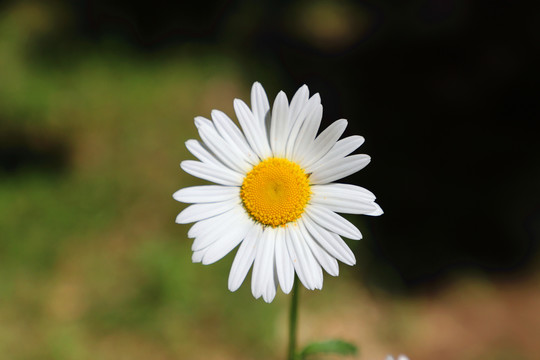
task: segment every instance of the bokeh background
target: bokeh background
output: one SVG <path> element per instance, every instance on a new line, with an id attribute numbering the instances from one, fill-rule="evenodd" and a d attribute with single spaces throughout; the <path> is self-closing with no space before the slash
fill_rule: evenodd
<path id="1" fill-rule="evenodd" d="M 191 263 L 190 241 L 185 237 L 188 227 L 174 224 L 175 215 L 184 207 L 170 197 L 178 188 L 201 183 L 179 170 L 178 162 L 189 157 L 183 142 L 196 137 L 193 116 L 208 116 L 215 107 L 233 116 L 232 100 L 236 97 L 248 100 L 252 81 L 261 81 L 272 99 L 282 89 L 290 95 L 304 83 L 322 96 L 325 126 L 340 117 L 350 120 L 346 135 L 361 134 L 367 139 L 361 150 L 373 156 L 371 165 L 347 180 L 374 191 L 386 214 L 377 218 L 349 216 L 365 235 L 361 242 L 350 242 L 359 262 L 353 269 L 342 265 L 340 278 L 325 277 L 324 291 L 301 292 L 300 343 L 337 337 L 359 344 L 359 359 L 382 359 L 388 353 L 407 353 L 412 360 L 540 360 L 540 273 L 539 260 L 540 204 L 539 88 L 540 6 L 504 1 L 428 0 L 404 1 L 299 0 L 175 1 L 82 0 L 30 1 L 0 1 L 0 359 L 205 359 L 283 359 L 289 298 L 281 293 L 271 305 L 252 298 L 248 282 L 235 294 L 226 289 L 232 255 L 209 267 Z"/>

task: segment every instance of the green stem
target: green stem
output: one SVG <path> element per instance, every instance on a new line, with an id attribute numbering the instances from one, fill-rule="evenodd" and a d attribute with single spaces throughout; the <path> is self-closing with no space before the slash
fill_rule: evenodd
<path id="1" fill-rule="evenodd" d="M 292 292 L 291 304 L 289 322 L 289 339 L 288 360 L 296 360 L 295 356 L 296 348 L 297 319 L 298 307 L 298 299 L 299 295 L 298 286 L 298 278 L 295 276 Z"/>

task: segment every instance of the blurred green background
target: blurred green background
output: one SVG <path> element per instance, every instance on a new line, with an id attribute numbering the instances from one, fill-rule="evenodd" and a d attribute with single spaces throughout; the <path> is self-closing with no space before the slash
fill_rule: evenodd
<path id="1" fill-rule="evenodd" d="M 459 65 L 454 77 L 436 78 L 450 70 L 441 65 L 415 67 L 420 85 L 406 75 L 409 86 L 400 88 L 400 75 L 408 73 L 394 56 L 402 49 L 389 44 L 417 42 L 405 63 L 416 64 L 422 57 L 422 41 L 439 37 L 447 42 L 460 28 L 477 20 L 465 1 L 418 1 L 402 8 L 389 2 L 312 1 L 244 3 L 217 1 L 206 4 L 158 2 L 152 5 L 118 1 L 0 1 L 0 359 L 280 359 L 285 355 L 288 297 L 280 293 L 271 305 L 252 299 L 248 280 L 236 294 L 226 290 L 232 255 L 209 267 L 191 263 L 190 241 L 186 237 L 188 227 L 174 224 L 175 215 L 184 207 L 170 198 L 174 190 L 201 182 L 180 171 L 179 162 L 190 157 L 183 143 L 197 136 L 192 118 L 218 108 L 233 116 L 232 100 L 236 97 L 248 100 L 252 81 L 262 81 L 272 99 L 281 88 L 291 93 L 305 81 L 313 92 L 321 91 L 326 124 L 340 117 L 352 118 L 350 132 L 365 135 L 374 164 L 350 180 L 375 191 L 386 214 L 380 220 L 349 217 L 363 230 L 366 240 L 350 243 L 360 263 L 353 269 L 342 265 L 340 278 L 326 277 L 323 292 L 301 292 L 300 343 L 337 336 L 357 343 L 361 349 L 359 359 L 381 359 L 388 353 L 407 353 L 412 360 L 499 360 L 540 359 L 540 280 L 538 268 L 538 166 L 531 128 L 538 109 L 527 84 L 520 82 L 526 50 L 516 57 L 503 46 L 486 61 L 513 65 L 499 78 L 487 74 L 467 98 L 476 105 L 486 88 L 523 89 L 525 96 L 503 97 L 512 109 L 524 109 L 525 123 L 496 125 L 494 121 L 515 119 L 511 109 L 503 113 L 496 106 L 498 97 L 486 97 L 473 114 L 459 115 L 471 108 L 459 94 L 479 79 L 460 76 L 484 66 Z M 431 121 L 434 107 L 459 118 L 455 123 L 480 136 L 474 147 L 458 138 L 461 149 L 437 148 L 435 134 L 448 133 L 429 122 L 414 123 L 418 113 Z M 486 137 L 532 160 L 506 175 L 497 175 L 476 165 L 479 159 L 495 165 Z M 402 138 L 409 139 L 412 151 L 429 152 L 443 163 L 455 154 L 474 159 L 465 169 L 455 169 L 474 184 L 464 188 L 429 158 L 403 159 Z M 393 78 L 400 89 L 424 94 L 439 90 L 439 102 L 400 103 L 404 93 L 391 91 Z M 455 193 L 442 195 L 435 190 L 451 183 L 473 205 L 449 204 L 450 212 L 438 212 Z M 493 237 L 481 214 L 499 215 L 504 228 Z M 409 21 L 407 41 L 398 18 L 415 15 L 418 10 L 425 22 Z M 471 48 L 454 48 L 459 62 Z M 374 52 L 388 60 L 374 68 Z M 477 116 L 488 109 L 502 118 Z M 384 73 L 383 77 L 369 78 L 372 71 Z M 443 229 L 448 221 L 461 227 Z M 363 60 L 364 70 L 351 72 Z M 488 190 L 478 194 L 474 183 Z M 504 211 L 490 205 L 505 203 Z M 476 204 L 469 194 L 477 194 L 480 199 Z M 484 120 L 496 128 L 487 131 Z M 418 200 L 407 199 L 410 191 Z"/>

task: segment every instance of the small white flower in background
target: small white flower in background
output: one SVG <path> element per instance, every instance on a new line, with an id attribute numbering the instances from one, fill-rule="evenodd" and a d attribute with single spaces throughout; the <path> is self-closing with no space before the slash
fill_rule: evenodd
<path id="1" fill-rule="evenodd" d="M 352 136 L 339 140 L 347 125 L 347 120 L 337 120 L 317 136 L 322 116 L 322 107 L 318 93 L 310 98 L 308 87 L 304 85 L 296 93 L 289 104 L 284 92 L 278 93 L 271 110 L 264 88 L 256 81 L 251 90 L 251 110 L 242 100 L 234 99 L 234 108 L 242 130 L 223 112 L 214 109 L 211 114 L 212 121 L 201 117 L 195 117 L 195 123 L 202 141 L 188 140 L 185 147 L 201 161 L 185 160 L 180 167 L 189 174 L 217 184 L 190 187 L 179 190 L 173 196 L 176 200 L 191 204 L 177 216 L 176 223 L 195 223 L 188 232 L 188 237 L 194 238 L 192 260 L 206 265 L 218 261 L 240 244 L 230 272 L 228 288 L 232 291 L 238 290 L 253 264 L 251 287 L 253 295 L 270 303 L 274 299 L 278 283 L 285 294 L 292 290 L 295 273 L 307 289 L 321 289 L 323 285 L 323 269 L 333 277 L 339 274 L 338 260 L 348 265 L 355 265 L 355 256 L 340 236 L 356 240 L 362 237 L 359 229 L 335 212 L 378 216 L 383 213 L 371 192 L 356 185 L 333 183 L 362 169 L 371 161 L 368 155 L 349 155 L 365 142 L 362 136 Z"/>
<path id="2" fill-rule="evenodd" d="M 396 360 L 409 360 L 409 358 L 407 356 L 403 355 L 399 355 Z M 385 360 L 394 360 L 394 357 L 390 355 L 388 355 Z"/>

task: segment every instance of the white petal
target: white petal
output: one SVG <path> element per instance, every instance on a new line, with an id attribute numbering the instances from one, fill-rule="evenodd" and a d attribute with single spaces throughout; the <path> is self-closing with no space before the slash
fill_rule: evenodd
<path id="1" fill-rule="evenodd" d="M 194 251 L 198 251 L 207 247 L 219 239 L 223 233 L 228 231 L 231 227 L 231 223 L 235 223 L 235 221 L 242 221 L 242 209 L 232 209 L 229 211 L 214 217 L 200 221 L 193 225 L 188 233 L 188 237 L 196 237 L 191 248 Z"/>
<path id="2" fill-rule="evenodd" d="M 350 222 L 341 216 L 323 206 L 319 206 L 314 204 L 311 204 L 306 207 L 306 214 L 314 221 L 321 226 L 337 234 L 356 240 L 360 240 L 362 236 L 359 230 Z"/>
<path id="3" fill-rule="evenodd" d="M 316 242 L 331 255 L 342 262 L 348 265 L 353 265 L 356 263 L 354 254 L 348 246 L 339 235 L 336 234 L 325 229 L 314 222 L 308 217 L 303 217 L 301 220 Z"/>
<path id="4" fill-rule="evenodd" d="M 265 128 L 265 124 L 268 113 L 270 109 L 269 102 L 265 90 L 259 82 L 255 82 L 252 87 L 251 92 L 251 103 L 254 115 L 257 120 L 262 128 Z"/>
<path id="5" fill-rule="evenodd" d="M 294 121 L 290 130 L 286 148 L 286 158 L 293 159 L 294 150 L 297 140 L 300 135 L 300 131 L 303 125 L 307 118 L 310 118 L 320 105 L 320 98 L 319 94 L 315 94 L 314 96 L 310 98 L 306 104 L 301 110 L 299 114 Z"/>
<path id="6" fill-rule="evenodd" d="M 223 232 L 221 236 L 218 240 L 208 247 L 208 249 L 203 257 L 202 262 L 205 265 L 211 264 L 221 259 L 236 247 L 246 236 L 253 224 L 251 220 L 244 214 L 244 221 L 235 221 L 234 226 L 229 226 L 229 231 Z"/>
<path id="7" fill-rule="evenodd" d="M 266 303 L 271 303 L 273 300 L 276 294 L 276 285 L 275 272 L 274 263 L 273 261 L 271 265 L 272 267 L 272 276 L 270 276 L 267 282 L 266 288 L 262 295 L 263 299 Z"/>
<path id="8" fill-rule="evenodd" d="M 375 198 L 372 193 L 358 186 L 346 184 L 327 184 L 325 185 L 315 185 L 311 187 L 312 193 L 310 203 L 322 205 L 331 210 L 336 212 L 356 214 L 371 214 L 377 212 L 381 208 L 373 202 Z"/>
<path id="9" fill-rule="evenodd" d="M 365 215 L 375 216 L 379 216 L 383 214 L 384 213 L 382 209 L 378 204 L 374 203 L 372 204 L 374 204 L 376 208 L 373 212 L 367 214 Z"/>
<path id="10" fill-rule="evenodd" d="M 397 359 L 398 360 L 409 360 L 409 358 L 407 356 L 403 355 L 399 355 Z"/>
<path id="11" fill-rule="evenodd" d="M 201 161 L 205 163 L 212 164 L 219 166 L 223 166 L 225 165 L 212 155 L 205 147 L 196 140 L 190 138 L 185 144 L 187 149 L 196 157 Z"/>
<path id="12" fill-rule="evenodd" d="M 293 97 L 290 103 L 290 126 L 292 126 L 296 121 L 301 112 L 308 102 L 309 96 L 309 91 L 308 86 L 304 85 L 299 88 Z"/>
<path id="13" fill-rule="evenodd" d="M 223 222 L 227 223 L 231 220 L 229 218 L 231 215 L 229 211 L 222 214 L 206 219 L 197 222 L 189 229 L 188 234 L 188 238 L 195 238 L 199 236 L 210 232 L 217 227 Z M 196 249 L 191 248 L 195 251 Z"/>
<path id="14" fill-rule="evenodd" d="M 236 99 L 234 101 L 234 107 L 237 117 L 249 144 L 259 157 L 260 159 L 264 159 L 272 155 L 266 134 L 266 131 L 255 117 L 247 105 L 242 100 Z"/>
<path id="15" fill-rule="evenodd" d="M 209 218 L 223 213 L 239 205 L 239 199 L 231 199 L 233 200 L 228 200 L 217 203 L 211 203 L 195 204 L 191 205 L 186 208 L 178 215 L 176 219 L 176 223 L 183 224 L 194 222 Z"/>
<path id="16" fill-rule="evenodd" d="M 317 205 L 321 205 L 335 212 L 341 213 L 370 215 L 377 212 L 378 206 L 373 202 L 367 202 L 355 201 L 351 199 L 325 198 L 327 199 L 322 198 L 312 197 L 311 202 L 312 203 Z"/>
<path id="17" fill-rule="evenodd" d="M 304 234 L 301 230 L 299 234 L 302 241 L 300 241 L 299 244 L 302 248 L 306 256 L 311 274 L 312 279 L 313 281 L 312 286 L 316 289 L 322 289 L 323 283 L 323 274 L 322 269 L 319 263 L 315 257 L 308 244 L 308 239 L 304 238 Z"/>
<path id="18" fill-rule="evenodd" d="M 218 165 L 189 160 L 184 160 L 180 165 L 184 171 L 196 177 L 216 183 L 223 185 L 236 186 L 240 186 L 243 181 L 243 177 L 241 174 L 231 170 L 222 165 Z"/>
<path id="19" fill-rule="evenodd" d="M 296 227 L 288 231 L 291 239 L 290 243 L 293 247 L 298 260 L 293 263 L 299 274 L 301 272 L 297 269 L 301 269 L 305 277 L 305 282 L 299 277 L 305 287 L 311 290 L 322 288 L 322 273 L 320 267 L 314 258 L 301 233 Z M 294 226 L 293 224 L 288 227 Z"/>
<path id="20" fill-rule="evenodd" d="M 252 276 L 252 292 L 255 298 L 260 298 L 267 289 L 268 283 L 274 275 L 274 271 L 273 267 L 274 261 L 275 233 L 272 228 L 265 228 L 263 232 L 254 262 Z"/>
<path id="21" fill-rule="evenodd" d="M 339 267 L 336 259 L 325 251 L 317 242 L 316 243 L 309 232 L 308 232 L 303 223 L 299 222 L 299 227 L 301 231 L 306 242 L 314 256 L 320 265 L 324 268 L 326 272 L 333 276 L 339 276 Z"/>
<path id="22" fill-rule="evenodd" d="M 197 251 L 193 252 L 192 257 L 192 262 L 195 263 L 199 263 L 201 262 L 203 257 L 205 253 L 205 250 L 199 250 L 201 251 Z"/>
<path id="23" fill-rule="evenodd" d="M 276 263 L 275 266 L 279 283 L 283 292 L 287 294 L 291 291 L 294 281 L 294 266 L 292 262 L 291 257 L 288 251 L 286 241 L 286 236 L 285 229 L 279 228 L 277 230 L 275 248 L 275 259 Z"/>
<path id="24" fill-rule="evenodd" d="M 310 286 L 311 281 L 309 278 L 309 273 L 306 269 L 306 264 L 301 262 L 299 254 L 297 255 L 293 243 L 300 240 L 296 233 L 297 229 L 295 227 L 293 230 L 292 226 L 285 227 L 285 241 L 289 255 L 299 279 L 306 288 L 311 289 Z"/>
<path id="25" fill-rule="evenodd" d="M 206 119 L 199 117 L 195 118 L 195 124 L 198 129 L 200 137 L 209 148 L 219 159 L 222 162 L 228 167 L 241 173 L 246 173 L 253 166 L 244 159 L 243 155 L 235 145 L 229 145 L 220 135 L 212 123 Z"/>
<path id="26" fill-rule="evenodd" d="M 352 155 L 333 162 L 329 162 L 325 164 L 321 164 L 318 168 L 313 169 L 310 178 L 311 184 L 325 184 L 345 177 L 357 172 L 366 166 L 370 161 L 370 156 L 363 154 Z"/>
<path id="27" fill-rule="evenodd" d="M 336 197 L 341 198 L 348 197 L 352 197 L 356 199 L 362 199 L 362 201 L 374 201 L 376 198 L 374 194 L 370 191 L 362 187 L 355 185 L 349 184 L 335 183 L 330 184 L 318 185 L 313 185 L 311 188 L 314 195 L 324 197 Z"/>
<path id="28" fill-rule="evenodd" d="M 302 166 L 305 168 L 313 164 L 327 154 L 330 150 L 336 143 L 345 130 L 347 126 L 347 120 L 341 119 L 334 122 L 323 131 L 314 141 L 310 146 L 310 150 L 304 158 Z"/>
<path id="29" fill-rule="evenodd" d="M 179 202 L 190 203 L 203 203 L 218 202 L 235 198 L 239 198 L 240 187 L 232 186 L 208 185 L 204 186 L 196 186 L 184 188 L 177 191 L 173 194 L 173 198 Z"/>
<path id="30" fill-rule="evenodd" d="M 285 154 L 285 148 L 287 140 L 289 128 L 289 116 L 288 101 L 285 94 L 282 90 L 277 96 L 274 103 L 271 116 L 270 135 L 270 143 L 274 157 L 283 157 Z"/>
<path id="31" fill-rule="evenodd" d="M 194 238 L 206 236 L 208 234 L 215 231 L 216 228 L 226 227 L 235 221 L 234 217 L 238 218 L 243 219 L 245 215 L 245 210 L 241 205 L 234 207 L 230 210 L 219 215 L 196 222 L 188 231 L 188 238 Z M 197 246 L 196 247 L 194 242 L 193 250 L 197 250 L 203 247 Z M 195 242 L 198 242 L 197 238 Z"/>
<path id="32" fill-rule="evenodd" d="M 192 251 L 196 252 L 206 250 L 213 244 L 221 238 L 223 233 L 227 230 L 227 226 L 230 226 L 230 223 L 226 222 L 221 222 L 219 227 L 214 227 L 210 229 L 206 232 L 199 235 L 195 238 L 191 248 Z"/>
<path id="33" fill-rule="evenodd" d="M 253 225 L 249 232 L 248 232 L 237 253 L 234 260 L 230 271 L 228 283 L 228 287 L 230 291 L 236 291 L 242 284 L 254 261 L 258 246 L 260 246 L 259 240 L 262 234 L 262 227 L 258 225 Z"/>
<path id="34" fill-rule="evenodd" d="M 348 155 L 354 151 L 363 144 L 364 138 L 360 136 L 351 136 L 340 140 L 329 150 L 327 154 L 317 161 L 312 165 L 306 167 L 307 173 L 312 173 L 314 168 L 315 169 L 319 167 L 324 164 L 331 163 L 339 160 Z"/>
<path id="35" fill-rule="evenodd" d="M 317 105 L 314 109 L 314 111 L 309 114 L 304 122 L 299 134 L 294 145 L 292 157 L 299 162 L 303 164 L 306 155 L 309 151 L 313 143 L 321 123 L 323 110 L 322 105 Z"/>
<path id="36" fill-rule="evenodd" d="M 357 135 L 353 135 L 340 140 L 334 145 L 327 155 L 331 158 L 340 158 L 348 155 L 354 151 L 364 143 L 365 141 L 364 137 Z"/>
<path id="37" fill-rule="evenodd" d="M 227 143 L 228 145 L 236 148 L 238 152 L 243 155 L 243 159 L 253 165 L 257 164 L 259 160 L 258 156 L 256 155 L 248 144 L 246 138 L 240 130 L 226 114 L 218 110 L 213 110 L 211 114 L 216 128 L 219 133 Z"/>

